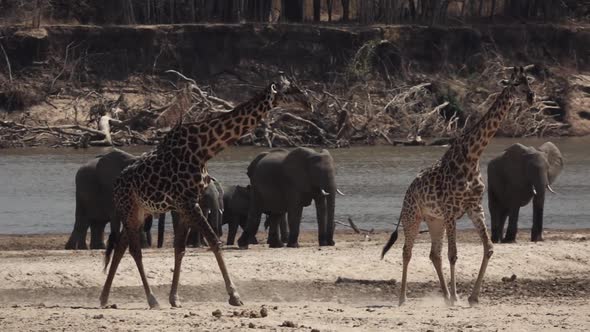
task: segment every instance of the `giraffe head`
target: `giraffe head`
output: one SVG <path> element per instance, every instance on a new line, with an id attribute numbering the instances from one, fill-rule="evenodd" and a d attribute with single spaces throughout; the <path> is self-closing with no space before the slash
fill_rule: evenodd
<path id="1" fill-rule="evenodd" d="M 278 107 L 289 107 L 302 108 L 306 110 L 311 110 L 312 108 L 308 94 L 306 93 L 297 86 L 282 76 L 279 82 L 270 83 L 269 92 L 273 95 L 272 104 L 273 108 Z"/>
<path id="2" fill-rule="evenodd" d="M 502 86 L 511 88 L 519 94 L 525 97 L 528 104 L 530 105 L 533 103 L 535 95 L 531 88 L 530 89 L 530 84 L 534 81 L 533 77 L 527 75 L 526 73 L 534 67 L 534 65 L 530 65 L 525 67 L 510 67 L 506 69 L 511 70 L 511 76 L 509 80 L 505 79 L 500 82 Z"/>

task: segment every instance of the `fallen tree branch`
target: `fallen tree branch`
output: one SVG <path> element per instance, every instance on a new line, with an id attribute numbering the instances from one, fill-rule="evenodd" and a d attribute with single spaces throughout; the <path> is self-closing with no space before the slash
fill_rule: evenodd
<path id="1" fill-rule="evenodd" d="M 0 50 L 2 50 L 7 66 L 9 77 L 9 81 L 11 85 L 13 82 L 13 80 L 11 66 L 8 56 L 2 43 L 0 41 Z"/>

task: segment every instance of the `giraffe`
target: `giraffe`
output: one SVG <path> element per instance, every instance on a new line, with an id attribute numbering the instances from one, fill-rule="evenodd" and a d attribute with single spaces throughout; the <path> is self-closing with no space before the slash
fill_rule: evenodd
<path id="1" fill-rule="evenodd" d="M 189 226 L 198 229 L 205 238 L 216 258 L 223 277 L 231 305 L 240 306 L 242 302 L 229 274 L 220 250 L 221 242 L 206 220 L 198 202 L 210 180 L 205 163 L 230 144 L 254 128 L 270 109 L 282 106 L 300 106 L 310 110 L 310 104 L 307 95 L 283 77 L 280 82 L 268 85 L 263 92 L 236 107 L 231 111 L 204 121 L 178 124 L 169 131 L 165 137 L 152 151 L 145 153 L 123 171 L 114 184 L 115 217 L 124 224 L 121 233 L 111 232 L 105 257 L 105 272 L 108 266 L 112 252 L 114 252 L 110 268 L 100 297 L 101 307 L 107 306 L 110 289 L 118 266 L 127 248 L 136 263 L 150 308 L 157 309 L 159 305 L 149 286 L 143 267 L 140 243 L 140 234 L 145 215 L 175 211 L 179 214 L 181 220 L 175 227 L 174 236 L 175 260 L 169 302 L 174 307 L 180 307 L 180 302 L 177 293 L 182 259 L 184 255 L 188 230 Z"/>
<path id="2" fill-rule="evenodd" d="M 472 306 L 478 303 L 481 284 L 490 258 L 493 252 L 493 246 L 486 228 L 484 212 L 481 202 L 485 186 L 481 176 L 479 162 L 482 152 L 495 134 L 518 94 L 523 94 L 530 105 L 535 97 L 528 83 L 533 80 L 524 73 L 531 67 L 527 66 L 526 70 L 522 67 L 514 67 L 510 80 L 502 80 L 503 90 L 496 98 L 487 112 L 474 126 L 457 138 L 441 159 L 432 166 L 421 171 L 409 186 L 405 195 L 399 221 L 394 232 L 382 250 L 382 258 L 396 241 L 399 224 L 403 224 L 405 239 L 403 250 L 403 270 L 399 301 L 400 306 L 405 302 L 408 266 L 412 255 L 412 248 L 422 220 L 426 221 L 431 238 L 430 258 L 435 268 L 445 300 L 450 306 L 457 301 L 455 274 L 455 264 L 457 260 L 456 233 L 456 220 L 466 213 L 473 223 L 483 244 L 484 253 L 478 276 L 468 301 Z M 442 240 L 446 230 L 448 241 L 448 257 L 450 264 L 450 295 L 443 275 L 441 258 Z"/>

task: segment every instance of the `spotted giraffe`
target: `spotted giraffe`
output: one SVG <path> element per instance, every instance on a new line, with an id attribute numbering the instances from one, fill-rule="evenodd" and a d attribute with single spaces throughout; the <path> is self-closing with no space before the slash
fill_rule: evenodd
<path id="1" fill-rule="evenodd" d="M 457 301 L 455 274 L 455 264 L 457 260 L 456 233 L 456 220 L 466 213 L 472 221 L 483 243 L 484 255 L 476 282 L 468 300 L 471 305 L 478 303 L 480 288 L 489 260 L 493 252 L 493 246 L 486 228 L 484 212 L 481 202 L 485 186 L 481 176 L 479 162 L 482 152 L 494 136 L 504 118 L 513 104 L 517 93 L 524 95 L 529 104 L 533 103 L 534 95 L 528 83 L 533 79 L 525 74 L 526 70 L 522 67 L 514 67 L 510 80 L 501 81 L 504 87 L 482 119 L 457 139 L 439 161 L 429 168 L 422 171 L 410 185 L 406 193 L 397 227 L 382 252 L 382 258 L 396 241 L 399 224 L 403 224 L 405 240 L 403 251 L 403 273 L 399 301 L 400 306 L 405 302 L 408 265 L 412 255 L 412 248 L 422 220 L 426 221 L 431 238 L 431 247 L 430 258 L 435 268 L 445 300 L 451 305 Z M 443 275 L 441 255 L 442 240 L 446 230 L 448 240 L 448 257 L 450 264 L 450 295 Z"/>
<path id="2" fill-rule="evenodd" d="M 143 268 L 140 241 L 140 232 L 146 215 L 176 210 L 182 220 L 176 225 L 174 237 L 175 259 L 173 277 L 169 300 L 172 307 L 179 307 L 180 303 L 177 293 L 182 260 L 185 250 L 188 227 L 195 228 L 201 232 L 214 253 L 223 276 L 231 305 L 242 305 L 239 295 L 229 275 L 220 250 L 221 243 L 215 233 L 208 224 L 198 203 L 210 180 L 205 163 L 230 144 L 254 128 L 269 110 L 281 106 L 291 105 L 310 109 L 309 99 L 301 90 L 283 78 L 280 82 L 270 84 L 263 92 L 229 112 L 205 121 L 190 123 L 182 123 L 175 126 L 155 149 L 140 156 L 136 162 L 124 169 L 114 186 L 114 199 L 117 219 L 122 221 L 123 229 L 121 233 L 113 232 L 109 240 L 105 258 L 105 271 L 108 266 L 111 254 L 114 250 L 111 266 L 100 299 L 102 307 L 107 306 L 110 289 L 118 266 L 127 246 L 137 265 L 150 308 L 158 308 L 159 305 L 150 288 Z"/>

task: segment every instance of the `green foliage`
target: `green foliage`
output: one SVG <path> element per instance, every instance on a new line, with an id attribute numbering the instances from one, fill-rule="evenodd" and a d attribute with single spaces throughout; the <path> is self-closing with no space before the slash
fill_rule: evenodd
<path id="1" fill-rule="evenodd" d="M 439 105 L 445 102 L 447 102 L 450 104 L 442 110 L 441 109 L 441 114 L 447 121 L 454 117 L 457 117 L 462 120 L 464 119 L 466 115 L 459 102 L 456 96 L 449 90 L 447 90 L 438 96 L 437 101 Z"/>
<path id="2" fill-rule="evenodd" d="M 353 57 L 348 65 L 345 69 L 345 73 L 346 73 L 348 77 L 360 79 L 365 78 L 370 75 L 372 71 L 376 53 L 376 48 L 380 42 L 377 40 L 370 40 L 361 46 Z"/>

